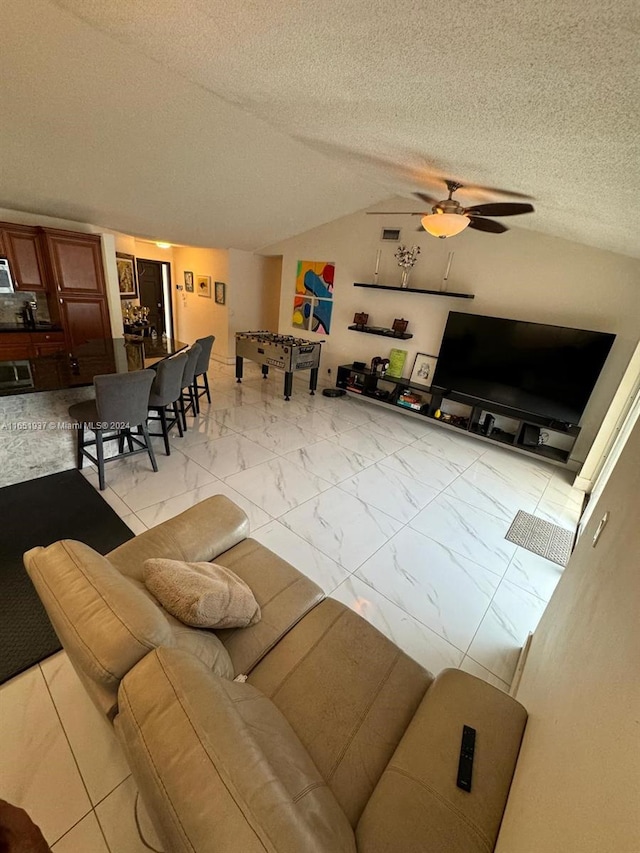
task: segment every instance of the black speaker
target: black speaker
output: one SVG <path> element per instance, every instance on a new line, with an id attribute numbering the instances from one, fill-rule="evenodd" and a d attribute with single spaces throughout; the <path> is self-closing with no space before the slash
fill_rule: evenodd
<path id="1" fill-rule="evenodd" d="M 540 439 L 540 429 L 536 426 L 528 424 L 525 424 L 522 431 L 521 442 L 522 446 L 538 446 Z"/>
<path id="2" fill-rule="evenodd" d="M 490 435 L 495 419 L 493 415 L 486 413 L 483 421 L 481 425 L 481 434 L 486 435 Z"/>

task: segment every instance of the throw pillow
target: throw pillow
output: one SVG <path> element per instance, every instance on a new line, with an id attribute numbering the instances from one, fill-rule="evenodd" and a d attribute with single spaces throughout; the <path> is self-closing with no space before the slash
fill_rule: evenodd
<path id="1" fill-rule="evenodd" d="M 259 606 L 249 586 L 231 570 L 215 563 L 201 562 L 190 563 L 170 559 L 156 558 L 146 560 L 143 567 L 145 585 L 167 611 L 180 621 L 193 627 L 218 629 L 249 626 L 259 621 L 261 615 Z"/>

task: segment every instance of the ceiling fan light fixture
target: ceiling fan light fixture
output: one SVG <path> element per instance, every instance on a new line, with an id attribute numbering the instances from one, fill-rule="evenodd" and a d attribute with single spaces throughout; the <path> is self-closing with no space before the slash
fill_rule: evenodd
<path id="1" fill-rule="evenodd" d="M 422 227 L 431 235 L 442 239 L 454 236 L 460 233 L 469 225 L 470 221 L 468 217 L 462 214 L 448 213 L 435 213 L 423 217 L 421 220 Z"/>

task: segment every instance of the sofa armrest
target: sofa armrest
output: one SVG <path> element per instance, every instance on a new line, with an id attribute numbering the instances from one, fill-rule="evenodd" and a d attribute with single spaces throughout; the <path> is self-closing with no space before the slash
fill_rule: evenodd
<path id="1" fill-rule="evenodd" d="M 450 669 L 441 673 L 430 687 L 389 763 L 364 811 L 357 828 L 358 851 L 365 853 L 385 853 L 390 850 L 417 851 L 424 853 L 490 853 L 494 848 L 506 802 L 527 718 L 526 710 L 516 701 L 492 686 L 462 671 Z M 469 725 L 477 730 L 471 792 L 458 789 L 456 781 L 463 725 Z"/>
<path id="2" fill-rule="evenodd" d="M 124 747 L 132 772 L 165 850 L 175 853 L 306 853 L 356 853 L 354 834 L 342 810 L 286 719 L 269 699 L 252 686 L 220 679 L 191 655 L 174 649 L 156 649 L 128 673 L 121 685 L 115 729 Z"/>
<path id="3" fill-rule="evenodd" d="M 135 537 L 106 555 L 111 562 L 123 574 L 143 582 L 143 562 L 148 558 L 159 557 L 190 562 L 211 561 L 247 538 L 249 534 L 249 521 L 243 510 L 223 495 L 216 495 L 199 503 L 180 514 Z"/>

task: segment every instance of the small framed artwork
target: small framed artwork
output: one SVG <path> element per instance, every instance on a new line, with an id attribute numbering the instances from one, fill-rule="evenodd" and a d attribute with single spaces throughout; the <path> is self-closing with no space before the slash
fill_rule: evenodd
<path id="1" fill-rule="evenodd" d="M 204 297 L 211 298 L 211 276 L 199 275 L 196 278 L 196 286 L 198 295 Z"/>
<path id="2" fill-rule="evenodd" d="M 225 305 L 226 295 L 226 286 L 224 282 L 215 281 L 215 302 L 221 305 Z"/>
<path id="3" fill-rule="evenodd" d="M 366 326 L 368 322 L 369 317 L 369 313 L 359 312 L 354 313 L 354 324 L 358 326 Z"/>
<path id="4" fill-rule="evenodd" d="M 116 260 L 119 288 L 119 294 L 121 299 L 138 299 L 138 291 L 135 260 L 134 255 L 116 252 Z"/>
<path id="5" fill-rule="evenodd" d="M 417 353 L 410 378 L 410 382 L 426 386 L 431 386 L 438 358 L 429 354 Z"/>
<path id="6" fill-rule="evenodd" d="M 192 271 L 184 271 L 184 277 L 185 291 L 190 292 L 194 292 L 194 276 Z"/>
<path id="7" fill-rule="evenodd" d="M 393 322 L 392 329 L 395 334 L 401 337 L 406 331 L 409 321 L 402 319 L 395 318 Z"/>

